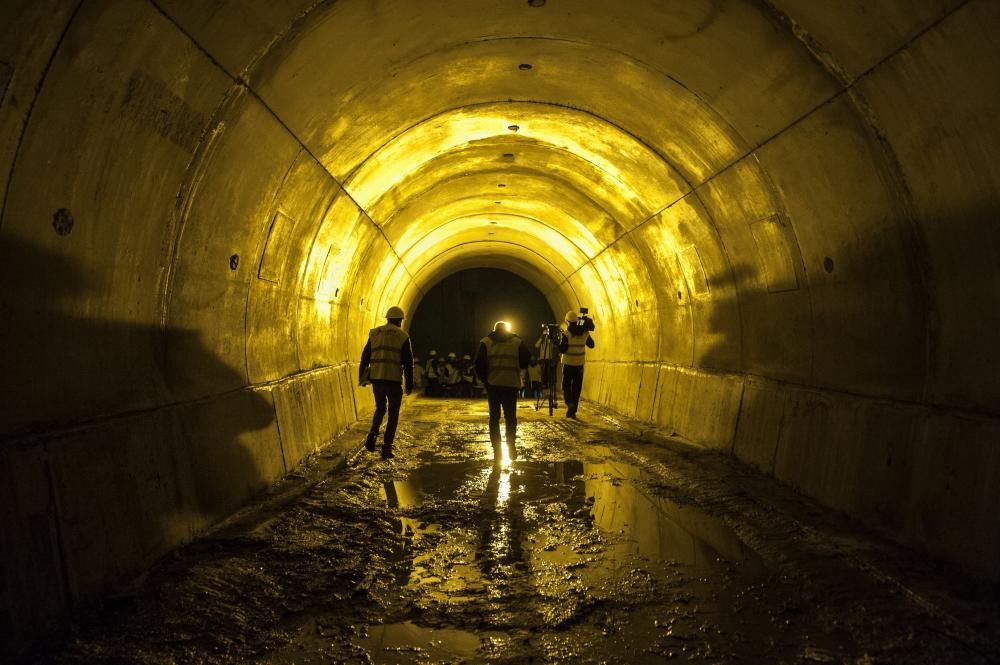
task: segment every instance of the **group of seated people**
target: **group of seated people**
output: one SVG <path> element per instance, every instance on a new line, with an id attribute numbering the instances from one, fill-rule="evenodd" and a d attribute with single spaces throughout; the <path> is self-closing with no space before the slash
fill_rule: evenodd
<path id="1" fill-rule="evenodd" d="M 465 354 L 460 361 L 455 353 L 449 353 L 445 356 L 439 356 L 435 350 L 431 350 L 427 361 L 422 363 L 419 358 L 414 358 L 414 379 L 415 387 L 423 389 L 425 395 L 434 396 L 476 397 L 485 394 L 485 389 L 476 376 L 474 364 L 470 356 Z"/>
<path id="2" fill-rule="evenodd" d="M 485 395 L 485 387 L 476 375 L 474 363 L 470 355 L 465 355 L 459 360 L 457 354 L 452 352 L 445 355 L 438 355 L 436 350 L 430 350 L 428 359 L 422 363 L 419 357 L 414 357 L 414 384 L 416 389 L 422 389 L 426 396 L 480 397 Z M 520 397 L 537 397 L 541 392 L 542 369 L 536 358 L 532 358 L 531 363 L 527 369 L 522 371 L 522 385 Z"/>

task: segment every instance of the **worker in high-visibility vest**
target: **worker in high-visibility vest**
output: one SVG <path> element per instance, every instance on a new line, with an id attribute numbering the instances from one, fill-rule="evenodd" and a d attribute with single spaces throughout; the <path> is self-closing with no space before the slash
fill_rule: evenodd
<path id="1" fill-rule="evenodd" d="M 371 383 L 375 400 L 375 410 L 365 446 L 368 451 L 374 452 L 382 421 L 388 410 L 388 416 L 381 451 L 382 459 L 394 458 L 392 449 L 405 383 L 405 392 L 408 396 L 413 388 L 413 357 L 411 343 L 408 335 L 401 327 L 404 316 L 403 310 L 397 306 L 389 307 L 386 315 L 387 323 L 371 330 L 362 354 L 359 370 L 359 382 L 363 385 Z"/>
<path id="2" fill-rule="evenodd" d="M 519 336 L 513 333 L 506 322 L 501 321 L 496 323 L 492 332 L 482 339 L 475 360 L 476 374 L 486 387 L 489 407 L 489 433 L 496 461 L 501 460 L 501 443 L 499 423 L 501 408 L 504 418 L 509 459 L 514 460 L 517 456 L 516 441 L 517 419 L 516 411 L 518 391 L 521 384 L 521 370 L 527 367 L 531 357 L 530 351 Z"/>
<path id="3" fill-rule="evenodd" d="M 429 358 L 426 363 L 425 370 L 425 394 L 428 396 L 436 396 L 438 393 L 439 380 L 437 368 L 437 351 L 432 349 L 429 353 Z"/>
<path id="4" fill-rule="evenodd" d="M 593 323 L 588 317 L 578 315 L 576 311 L 569 311 L 566 315 L 566 325 L 563 329 L 559 344 L 559 349 L 562 355 L 563 371 L 563 386 L 564 400 L 567 406 L 566 417 L 575 419 L 582 390 L 586 352 L 586 348 L 595 348 L 595 342 L 590 333 L 594 328 Z"/>
<path id="5" fill-rule="evenodd" d="M 475 367 L 470 355 L 466 354 L 462 359 L 461 379 L 462 381 L 460 394 L 464 397 L 472 397 L 474 393 L 474 389 L 476 381 L 475 371 Z"/>

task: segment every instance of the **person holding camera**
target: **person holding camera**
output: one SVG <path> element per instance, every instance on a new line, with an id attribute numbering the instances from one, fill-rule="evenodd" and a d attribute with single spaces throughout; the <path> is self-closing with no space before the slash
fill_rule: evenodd
<path id="1" fill-rule="evenodd" d="M 586 308 L 581 308 L 579 316 L 574 310 L 566 313 L 566 326 L 562 332 L 559 344 L 559 349 L 562 355 L 563 369 L 563 386 L 564 400 L 567 406 L 566 417 L 575 419 L 582 390 L 586 349 L 595 347 L 595 342 L 590 333 L 595 329 L 593 321 L 588 317 Z"/>
<path id="2" fill-rule="evenodd" d="M 501 444 L 499 423 L 501 408 L 504 416 L 507 443 L 510 460 L 516 459 L 517 401 L 521 380 L 521 370 L 527 367 L 532 355 L 519 336 L 513 333 L 506 322 L 498 321 L 490 334 L 482 339 L 475 360 L 476 374 L 486 387 L 489 409 L 489 433 L 496 461 L 501 459 Z"/>

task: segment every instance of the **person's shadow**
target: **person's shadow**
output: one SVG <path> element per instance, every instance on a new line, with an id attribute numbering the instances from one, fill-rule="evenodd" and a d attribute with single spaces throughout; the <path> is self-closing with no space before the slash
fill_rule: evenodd
<path id="1" fill-rule="evenodd" d="M 245 372 L 228 365 L 204 344 L 198 331 L 162 327 L 153 321 L 129 322 L 132 303 L 109 297 L 112 285 L 67 255 L 4 232 L 0 236 L 0 381 L 3 406 L 0 413 L 0 549 L 3 553 L 0 625 L 1 660 L 12 660 L 35 638 L 57 631 L 73 608 L 90 606 L 144 571 L 153 562 L 230 513 L 285 472 L 270 394 L 249 388 Z"/>

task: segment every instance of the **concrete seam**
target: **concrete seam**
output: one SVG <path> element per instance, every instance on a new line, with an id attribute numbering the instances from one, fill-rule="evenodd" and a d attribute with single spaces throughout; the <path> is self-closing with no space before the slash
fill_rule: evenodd
<path id="1" fill-rule="evenodd" d="M 178 253 L 187 227 L 187 221 L 193 206 L 194 198 L 204 179 L 210 159 L 218 145 L 218 141 L 225 131 L 225 125 L 220 119 L 225 108 L 236 100 L 241 90 L 238 86 L 228 89 L 217 106 L 198 141 L 198 146 L 185 167 L 185 175 L 179 186 L 171 222 L 173 226 L 158 287 L 160 326 L 164 328 L 168 327 Z"/>
<path id="2" fill-rule="evenodd" d="M 268 209 L 268 216 L 265 222 L 267 229 L 262 235 L 252 257 L 254 262 L 249 269 L 243 315 L 244 330 L 243 335 L 244 365 L 247 381 L 251 384 L 250 359 L 250 317 L 251 299 L 258 276 L 259 267 L 264 258 L 264 254 L 269 238 L 272 220 L 278 212 L 279 197 L 293 170 L 304 150 L 300 149 L 298 153 L 292 158 L 282 177 L 281 181 L 273 192 Z"/>
<path id="3" fill-rule="evenodd" d="M 68 609 L 75 606 L 78 600 L 78 594 L 70 577 L 69 564 L 69 559 L 65 541 L 62 502 L 62 497 L 59 491 L 48 443 L 43 440 L 39 440 L 45 464 L 46 478 L 48 482 L 49 498 L 52 508 L 53 530 L 56 541 L 55 546 L 57 553 L 65 604 Z"/>
<path id="4" fill-rule="evenodd" d="M 743 413 L 743 408 L 747 387 L 745 378 L 741 383 L 740 398 L 736 413 L 736 417 L 731 438 L 729 454 L 735 458 L 736 457 L 735 448 Z"/>
<path id="5" fill-rule="evenodd" d="M 279 446 L 279 450 L 281 454 L 283 465 L 283 471 L 282 476 L 288 475 L 289 470 L 287 456 L 284 445 L 283 436 L 276 404 L 275 404 L 272 395 L 271 405 L 274 416 L 274 420 Z"/>
<path id="6" fill-rule="evenodd" d="M 763 139 L 701 182 L 696 185 L 688 183 L 692 189 L 617 237 L 602 250 L 595 258 L 619 241 L 623 237 L 654 219 L 701 188 L 709 184 L 765 146 L 769 144 L 825 107 L 844 96 L 849 94 L 856 84 L 879 67 L 904 51 L 929 31 L 973 1 L 967 0 L 938 20 L 921 31 L 911 39 L 860 74 L 852 81 L 841 81 L 841 88 L 769 136 Z M 569 278 L 594 259 L 590 260 L 568 276 Z M 770 0 L 760 0 L 768 5 Z"/>
<path id="7" fill-rule="evenodd" d="M 355 205 L 369 223 L 376 227 L 408 275 L 409 271 L 383 230 L 357 202 L 350 193 L 328 169 L 313 151 L 309 147 L 262 98 L 252 87 L 248 79 L 241 75 L 236 75 L 231 72 L 185 29 L 155 0 L 146 0 L 152 7 L 166 19 L 200 51 L 206 58 L 237 85 L 245 90 L 284 130 L 288 135 L 326 171 L 332 181 L 336 183 L 344 193 Z"/>
<path id="8" fill-rule="evenodd" d="M 17 165 L 31 121 L 32 116 L 48 75 L 69 32 L 72 27 L 83 4 L 83 0 L 79 0 L 70 15 L 62 32 L 59 36 L 35 88 L 35 93 L 28 106 L 12 157 L 7 181 L 0 206 L 0 230 L 2 230 L 6 214 L 7 205 Z M 13 62 L 11 64 L 12 72 L 8 87 L 13 84 L 16 73 Z"/>
<path id="9" fill-rule="evenodd" d="M 1000 413 L 981 408 L 953 406 L 890 398 L 873 395 L 842 389 L 818 386 L 770 377 L 764 375 L 706 367 L 697 367 L 655 360 L 647 361 L 631 361 L 589 360 L 587 364 L 625 365 L 630 366 L 646 366 L 653 365 L 701 375 L 753 381 L 775 387 L 787 387 L 792 389 L 842 398 L 857 399 L 872 403 L 899 408 L 905 408 L 966 418 L 979 421 L 993 421 L 1000 420 Z"/>
<path id="10" fill-rule="evenodd" d="M 294 291 L 297 295 L 296 310 L 296 315 L 293 330 L 293 338 L 295 346 L 297 367 L 302 367 L 302 353 L 299 341 L 299 314 L 302 303 L 305 298 L 303 294 L 303 288 L 307 272 L 309 258 L 313 256 L 316 247 L 316 243 L 323 226 L 322 221 L 325 220 L 336 202 L 337 192 L 334 192 L 319 218 L 321 223 L 315 225 L 315 230 L 309 244 L 309 248 L 306 253 L 306 261 L 302 262 L 300 271 L 297 277 Z M 315 290 L 312 295 L 315 301 Z M 333 305 L 333 301 L 326 301 Z M 317 165 L 322 169 L 322 165 Z M 322 280 L 323 275 L 319 275 Z"/>
<path id="11" fill-rule="evenodd" d="M 775 437 L 775 443 L 770 464 L 770 475 L 774 478 L 778 478 L 776 464 L 783 431 L 785 427 L 785 414 L 786 404 L 782 404 L 782 411 L 779 420 L 777 430 Z"/>
<path id="12" fill-rule="evenodd" d="M 338 364 L 325 366 L 295 373 L 281 378 L 185 400 L 98 416 L 84 420 L 65 422 L 51 422 L 34 425 L 29 429 L 17 430 L 0 435 L 0 445 L 14 441 L 21 441 L 33 437 L 56 437 L 82 431 L 105 424 L 121 422 L 143 417 L 161 411 L 184 408 L 208 403 L 212 401 L 242 393 L 267 390 L 305 380 L 309 377 L 322 375 L 337 371 L 342 367 L 351 365 L 350 360 Z"/>
<path id="13" fill-rule="evenodd" d="M 926 239 L 914 216 L 912 193 L 906 181 L 898 155 L 881 130 L 867 101 L 858 89 L 857 84 L 881 67 L 909 49 L 931 31 L 972 4 L 973 0 L 964 0 L 942 14 L 851 80 L 836 63 L 820 42 L 813 37 L 770 0 L 759 0 L 775 20 L 790 30 L 795 38 L 834 76 L 840 80 L 846 94 L 881 147 L 888 162 L 887 167 L 902 191 L 905 227 L 909 232 L 913 250 L 916 254 L 912 268 L 920 285 L 920 303 L 923 308 L 923 333 L 924 351 L 921 394 L 921 401 L 925 403 L 930 393 L 932 357 L 935 340 L 935 331 L 932 323 L 934 310 L 933 283 Z"/>

